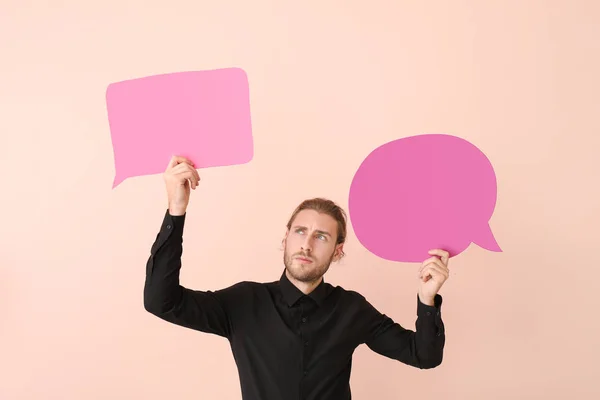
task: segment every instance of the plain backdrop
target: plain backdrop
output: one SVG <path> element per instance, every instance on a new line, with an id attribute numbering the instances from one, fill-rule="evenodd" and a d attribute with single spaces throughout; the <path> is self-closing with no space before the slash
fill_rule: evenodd
<path id="1" fill-rule="evenodd" d="M 373 148 L 396 138 L 425 133 L 448 133 L 470 140 L 490 158 L 498 178 L 498 202 L 490 224 L 503 253 L 488 252 L 474 245 L 450 262 L 452 274 L 442 290 L 447 341 L 443 365 L 425 372 L 382 357 L 361 346 L 355 353 L 351 383 L 355 399 L 599 399 L 598 367 L 600 324 L 598 320 L 600 191 L 598 187 L 600 129 L 600 3 L 593 1 L 171 1 L 69 1 L 55 2 L 4 0 L 0 1 L 0 168 L 2 224 L 0 231 L 0 400 L 63 399 L 240 399 L 237 371 L 226 340 L 165 323 L 143 310 L 142 294 L 146 260 L 167 206 L 161 174 L 129 179 L 113 190 L 114 163 L 104 95 L 109 83 L 161 73 L 229 67 L 243 67 L 249 77 L 255 156 L 250 164 L 201 170 L 202 185 L 192 196 L 185 229 L 182 284 L 197 289 L 218 289 L 242 280 L 267 281 L 277 280 L 283 270 L 281 240 L 289 213 L 304 198 L 323 195 L 347 207 L 348 189 L 355 170 Z M 406 327 L 414 328 L 418 265 L 390 262 L 376 258 L 358 243 L 350 226 L 345 260 L 332 266 L 325 280 L 361 293 L 378 308 Z"/>

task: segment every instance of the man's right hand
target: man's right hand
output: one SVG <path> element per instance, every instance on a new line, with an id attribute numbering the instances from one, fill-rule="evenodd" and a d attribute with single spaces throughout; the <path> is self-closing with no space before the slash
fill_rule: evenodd
<path id="1" fill-rule="evenodd" d="M 193 163 L 185 157 L 177 156 L 173 156 L 169 163 L 164 175 L 164 179 L 166 187 L 168 200 L 168 209 L 170 214 L 179 216 L 185 214 L 190 198 L 190 188 L 195 190 L 199 183 L 200 177 Z"/>

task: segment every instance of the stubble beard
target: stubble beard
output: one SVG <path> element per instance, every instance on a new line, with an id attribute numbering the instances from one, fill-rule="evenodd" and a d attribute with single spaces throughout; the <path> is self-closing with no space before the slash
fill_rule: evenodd
<path id="1" fill-rule="evenodd" d="M 293 257 L 285 249 L 283 258 L 286 269 L 293 278 L 300 282 L 309 283 L 315 282 L 323 276 L 328 269 L 333 259 L 334 255 L 332 254 L 326 262 L 317 265 L 315 260 L 309 264 L 302 264 L 294 263 Z"/>

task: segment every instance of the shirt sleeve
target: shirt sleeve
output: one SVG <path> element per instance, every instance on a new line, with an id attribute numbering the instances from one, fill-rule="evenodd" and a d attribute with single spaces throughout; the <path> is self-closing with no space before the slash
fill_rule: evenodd
<path id="1" fill-rule="evenodd" d="M 227 305 L 234 303 L 238 294 L 237 285 L 216 291 L 208 291 L 192 290 L 181 285 L 179 280 L 182 263 L 181 258 L 183 251 L 183 231 L 185 220 L 185 214 L 181 216 L 172 216 L 167 210 L 159 231 L 153 244 L 146 265 L 146 275 L 144 289 L 144 307 L 150 313 L 168 322 L 192 329 L 225 337 L 231 338 L 233 325 Z"/>
<path id="2" fill-rule="evenodd" d="M 421 302 L 417 294 L 417 317 L 415 325 L 416 330 L 407 329 L 395 322 L 389 317 L 381 313 L 365 300 L 367 310 L 368 334 L 365 342 L 370 349 L 379 354 L 417 368 L 426 369 L 437 367 L 442 363 L 445 340 L 445 330 L 441 315 L 442 296 L 436 294 L 433 307 Z"/>

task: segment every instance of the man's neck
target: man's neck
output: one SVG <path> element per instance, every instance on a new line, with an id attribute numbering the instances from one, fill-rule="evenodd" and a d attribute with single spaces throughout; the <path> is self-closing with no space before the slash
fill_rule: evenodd
<path id="1" fill-rule="evenodd" d="M 307 282 L 299 281 L 292 277 L 290 273 L 286 269 L 286 275 L 289 281 L 295 286 L 302 292 L 306 295 L 310 294 L 321 282 L 322 281 L 322 277 L 319 278 L 315 281 Z"/>

